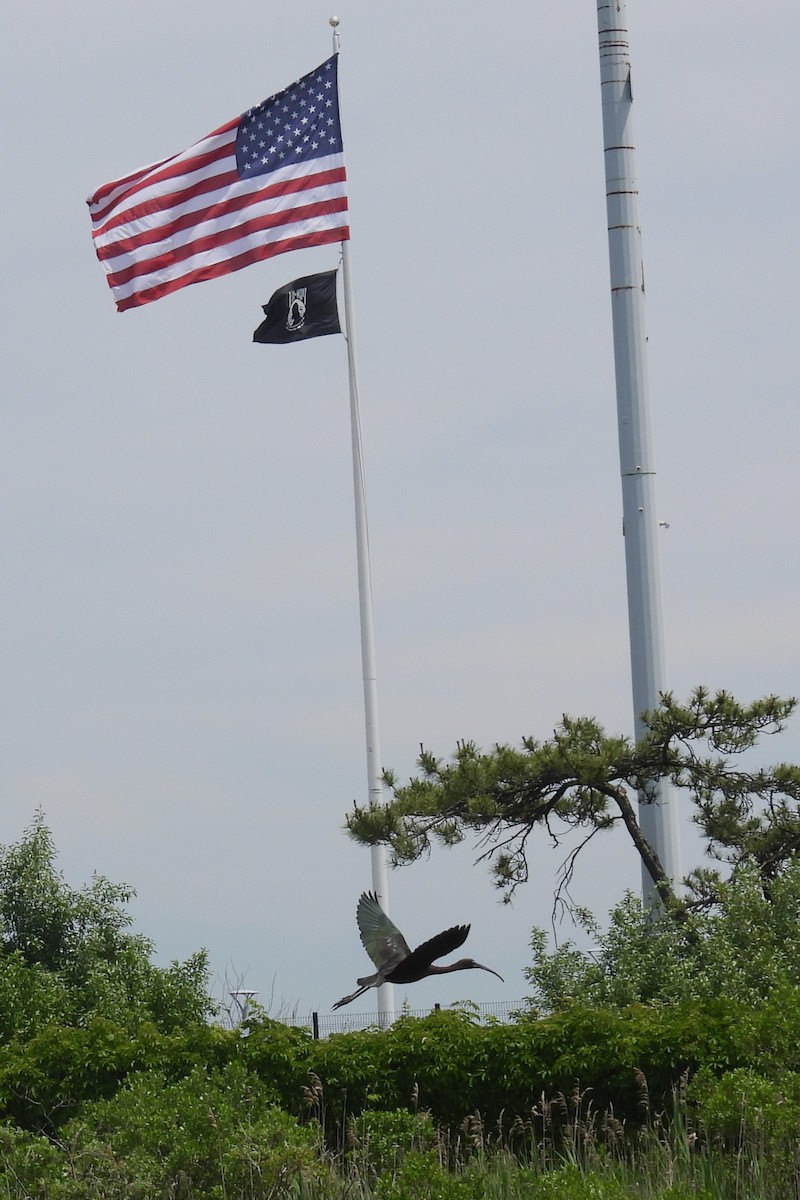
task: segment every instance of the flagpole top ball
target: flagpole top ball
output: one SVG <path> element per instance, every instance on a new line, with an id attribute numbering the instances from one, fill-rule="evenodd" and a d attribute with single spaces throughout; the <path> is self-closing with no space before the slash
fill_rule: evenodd
<path id="1" fill-rule="evenodd" d="M 338 27 L 339 23 L 339 17 L 334 15 L 329 18 L 329 24 L 334 28 Z"/>

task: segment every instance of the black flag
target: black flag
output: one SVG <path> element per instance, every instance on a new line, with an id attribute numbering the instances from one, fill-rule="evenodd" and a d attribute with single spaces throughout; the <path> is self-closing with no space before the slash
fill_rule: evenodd
<path id="1" fill-rule="evenodd" d="M 264 307 L 265 319 L 253 334 L 253 341 L 259 343 L 282 344 L 341 332 L 336 299 L 336 281 L 337 271 L 333 270 L 296 279 L 276 291 Z"/>

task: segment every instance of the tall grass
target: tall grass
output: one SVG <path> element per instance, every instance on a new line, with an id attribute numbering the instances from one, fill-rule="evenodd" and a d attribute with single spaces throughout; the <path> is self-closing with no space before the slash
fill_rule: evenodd
<path id="1" fill-rule="evenodd" d="M 616 1119 L 612 1111 L 595 1112 L 590 1093 L 578 1091 L 541 1100 L 527 1116 L 503 1119 L 490 1129 L 477 1112 L 464 1120 L 459 1129 L 445 1135 L 423 1112 L 365 1113 L 348 1125 L 347 1145 L 331 1158 L 327 1184 L 298 1185 L 293 1195 L 311 1200 L 523 1200 L 800 1200 L 800 1132 L 767 1137 L 745 1119 L 734 1138 L 710 1137 L 694 1127 L 686 1099 L 685 1079 L 675 1093 L 672 1112 L 651 1112 L 646 1080 L 640 1074 L 637 1079 L 640 1123 L 632 1130 Z"/>
<path id="2" fill-rule="evenodd" d="M 652 1112 L 646 1079 L 637 1075 L 637 1124 L 628 1127 L 609 1109 L 597 1111 L 589 1090 L 541 1098 L 528 1113 L 488 1123 L 476 1112 L 445 1133 L 411 1094 L 407 1109 L 362 1112 L 345 1123 L 339 1146 L 332 1147 L 324 1140 L 324 1087 L 312 1074 L 305 1095 L 308 1115 L 303 1128 L 282 1111 L 251 1108 L 243 1091 L 228 1108 L 208 1109 L 204 1094 L 197 1097 L 201 1120 L 190 1129 L 191 1092 L 185 1091 L 187 1119 L 172 1145 L 168 1122 L 143 1126 L 135 1138 L 128 1123 L 114 1140 L 107 1120 L 67 1126 L 59 1143 L 0 1125 L 0 1200 L 230 1200 L 800 1200 L 800 1140 L 797 1129 L 775 1131 L 743 1111 L 740 1127 L 714 1133 L 695 1126 L 683 1081 L 668 1112 Z M 136 1110 L 128 1105 L 127 1116 L 134 1123 Z"/>

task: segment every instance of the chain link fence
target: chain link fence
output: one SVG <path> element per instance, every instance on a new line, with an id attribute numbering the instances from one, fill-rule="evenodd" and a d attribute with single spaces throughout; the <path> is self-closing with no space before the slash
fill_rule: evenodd
<path id="1" fill-rule="evenodd" d="M 283 1018 L 286 1023 L 296 1027 L 309 1029 L 315 1039 L 324 1038 L 333 1034 L 368 1029 L 380 1029 L 385 1027 L 385 1019 L 379 1012 L 365 1013 L 337 1013 L 323 1014 L 312 1012 L 305 1021 L 297 1017 L 291 1019 Z M 526 1008 L 526 1001 L 521 1000 L 478 1004 L 469 1003 L 453 1004 L 452 1008 L 466 1012 L 480 1024 L 496 1022 L 511 1023 L 515 1019 L 515 1015 Z M 395 1016 L 423 1018 L 442 1008 L 437 1003 L 432 1009 L 411 1009 L 404 1006 Z"/>

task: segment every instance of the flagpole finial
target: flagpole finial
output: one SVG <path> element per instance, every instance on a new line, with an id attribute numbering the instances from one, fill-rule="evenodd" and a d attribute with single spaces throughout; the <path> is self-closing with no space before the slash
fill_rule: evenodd
<path id="1" fill-rule="evenodd" d="M 334 15 L 329 18 L 329 24 L 335 29 L 339 24 L 339 16 Z"/>

